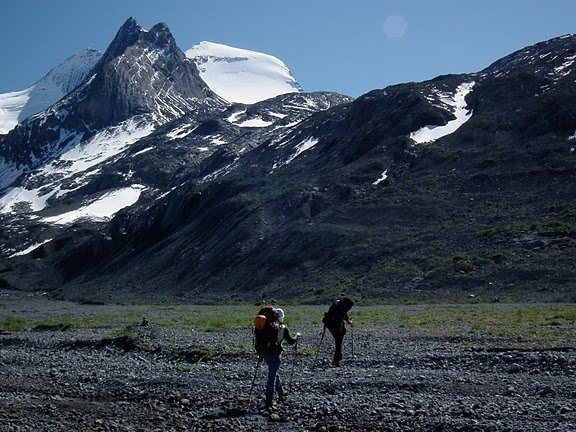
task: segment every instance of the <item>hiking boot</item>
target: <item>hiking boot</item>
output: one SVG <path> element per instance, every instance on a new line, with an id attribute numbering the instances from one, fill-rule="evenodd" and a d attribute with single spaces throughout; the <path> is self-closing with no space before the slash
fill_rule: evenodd
<path id="1" fill-rule="evenodd" d="M 272 409 L 273 408 L 273 404 L 271 403 L 266 403 L 258 407 L 258 410 L 261 411 L 267 411 Z"/>
<path id="2" fill-rule="evenodd" d="M 336 367 L 340 367 L 340 362 L 333 362 L 332 361 L 331 366 Z"/>

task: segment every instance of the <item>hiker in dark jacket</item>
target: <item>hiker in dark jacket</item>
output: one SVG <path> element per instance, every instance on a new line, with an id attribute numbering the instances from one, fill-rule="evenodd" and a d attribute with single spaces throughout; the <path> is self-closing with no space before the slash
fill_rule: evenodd
<path id="1" fill-rule="evenodd" d="M 324 326 L 323 327 L 322 337 L 324 337 L 327 328 L 335 339 L 335 347 L 332 365 L 339 366 L 342 359 L 342 349 L 343 339 L 346 332 L 345 322 L 350 325 L 353 325 L 353 320 L 348 317 L 348 312 L 354 304 L 348 297 L 342 297 L 335 302 L 324 315 L 323 322 Z"/>
<path id="2" fill-rule="evenodd" d="M 288 329 L 283 323 L 285 315 L 283 309 L 274 309 L 270 305 L 260 310 L 259 315 L 267 316 L 266 323 L 263 329 L 256 332 L 256 349 L 268 366 L 268 375 L 265 394 L 266 396 L 265 403 L 260 409 L 267 409 L 271 408 L 273 404 L 274 390 L 277 392 L 280 400 L 284 399 L 287 393 L 284 391 L 279 373 L 280 365 L 281 367 L 282 342 L 285 341 L 291 345 L 295 344 L 301 335 L 298 332 L 293 338 Z M 266 308 L 272 308 L 272 310 L 265 311 Z"/>

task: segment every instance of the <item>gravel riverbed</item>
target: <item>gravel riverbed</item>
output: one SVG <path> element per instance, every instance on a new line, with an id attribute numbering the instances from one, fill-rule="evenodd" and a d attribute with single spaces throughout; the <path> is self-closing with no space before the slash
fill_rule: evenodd
<path id="1" fill-rule="evenodd" d="M 118 331 L 107 328 L 71 328 L 48 326 L 19 331 L 2 331 L 0 335 L 0 431 L 251 431 L 258 430 L 293 431 L 576 431 L 576 354 L 574 342 L 552 348 L 519 348 L 518 340 L 432 336 L 416 329 L 395 324 L 358 326 L 354 331 L 354 356 L 350 331 L 345 340 L 345 357 L 340 368 L 330 367 L 329 361 L 333 344 L 329 335 L 324 339 L 318 356 L 313 355 L 320 340 L 318 326 L 310 324 L 291 329 L 304 335 L 298 351 L 288 347 L 283 357 L 282 377 L 291 394 L 269 412 L 260 412 L 256 407 L 262 403 L 266 367 L 258 369 L 252 398 L 248 399 L 257 359 L 251 348 L 251 333 L 247 327 L 234 327 L 213 331 L 197 331 L 188 327 L 159 325 L 149 318 L 149 326 L 142 326 L 136 322 Z M 101 307 L 121 313 L 128 307 L 83 305 L 28 297 L 9 292 L 0 297 L 0 316 L 57 317 L 63 314 L 85 314 Z"/>

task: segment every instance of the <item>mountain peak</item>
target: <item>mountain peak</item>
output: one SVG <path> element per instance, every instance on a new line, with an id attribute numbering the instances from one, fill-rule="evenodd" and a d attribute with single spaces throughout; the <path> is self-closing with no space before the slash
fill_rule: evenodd
<path id="1" fill-rule="evenodd" d="M 163 22 L 161 22 L 156 24 L 147 32 L 157 37 L 163 35 L 167 35 L 168 37 L 172 37 L 170 30 L 167 24 Z"/>
<path id="2" fill-rule="evenodd" d="M 94 49 L 84 49 L 66 59 L 44 76 L 38 83 L 45 87 L 48 80 L 55 82 L 62 91 L 62 96 L 66 95 L 86 79 L 90 71 L 99 60 L 103 54 L 99 51 Z"/>
<path id="3" fill-rule="evenodd" d="M 223 106 L 223 101 L 215 95 L 201 78 L 194 63 L 188 59 L 178 47 L 166 24 L 162 23 L 155 25 L 149 32 L 142 28 L 134 18 L 130 18 L 121 27 L 103 56 L 93 65 L 85 60 L 87 67 L 74 74 L 76 61 L 72 61 L 70 66 L 65 65 L 59 68 L 63 72 L 53 73 L 47 81 L 71 92 L 61 99 L 63 89 L 58 94 L 58 102 L 14 129 L 5 137 L 7 141 L 17 143 L 21 147 L 29 145 L 29 152 L 21 151 L 17 155 L 5 149 L 6 158 L 15 157 L 10 161 L 24 165 L 40 162 L 59 153 L 63 149 L 62 136 L 87 138 L 103 128 L 115 126 L 136 116 L 141 123 L 154 127 L 186 114 L 200 106 Z M 6 131 L 14 125 L 20 112 L 14 112 L 5 122 L 0 115 L 0 131 Z M 97 53 L 91 51 L 84 57 L 97 60 Z M 18 98 L 24 101 L 27 93 Z"/>
<path id="4" fill-rule="evenodd" d="M 95 49 L 85 49 L 66 59 L 54 68 L 33 85 L 23 90 L 8 93 L 0 94 L 0 134 L 6 134 L 19 123 L 55 103 L 86 80 L 103 54 Z"/>
<path id="5" fill-rule="evenodd" d="M 171 32 L 168 27 L 165 23 L 158 23 L 151 28 L 150 31 L 144 34 L 143 37 L 149 43 L 154 46 L 162 49 L 167 47 L 173 50 L 177 47 L 176 42 Z"/>
<path id="6" fill-rule="evenodd" d="M 119 33 L 124 31 L 128 32 L 132 32 L 136 31 L 143 30 L 142 28 L 134 17 L 129 17 L 119 29 Z"/>
<path id="7" fill-rule="evenodd" d="M 203 41 L 187 50 L 185 53 L 187 57 L 195 62 L 201 77 L 215 93 L 229 101 L 251 104 L 283 94 L 303 91 L 286 65 L 279 59 L 271 55 L 211 42 Z"/>
<path id="8" fill-rule="evenodd" d="M 114 122 L 124 120 L 135 114 L 156 113 L 160 123 L 186 112 L 194 105 L 193 101 L 215 96 L 201 79 L 193 62 L 189 61 L 178 47 L 166 23 L 158 23 L 148 31 L 142 28 L 134 18 L 129 18 L 120 29 L 95 69 L 95 77 L 91 85 L 96 91 L 92 91 L 89 97 L 84 97 L 78 105 L 80 115 L 98 127 Z"/>
<path id="9" fill-rule="evenodd" d="M 142 34 L 146 32 L 137 22 L 135 18 L 130 17 L 120 28 L 101 59 L 100 64 L 108 63 L 110 60 L 123 54 L 128 47 L 136 43 L 140 38 Z"/>

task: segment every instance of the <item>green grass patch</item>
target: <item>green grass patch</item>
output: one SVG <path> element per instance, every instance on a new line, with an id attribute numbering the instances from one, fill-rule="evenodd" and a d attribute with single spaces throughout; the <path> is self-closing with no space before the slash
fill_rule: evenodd
<path id="1" fill-rule="evenodd" d="M 417 336 L 443 337 L 456 340 L 480 341 L 484 338 L 499 339 L 510 341 L 528 341 L 535 346 L 576 346 L 576 304 L 509 304 L 501 303 L 457 304 L 453 305 L 431 304 L 426 305 L 408 300 L 405 304 L 383 305 L 355 305 L 349 315 L 354 321 L 354 327 L 361 331 L 373 328 L 384 328 L 384 334 L 392 336 L 398 331 Z M 132 336 L 143 348 L 154 342 L 167 345 L 181 343 L 175 339 L 148 340 L 145 332 L 140 332 L 138 325 L 145 315 L 151 326 L 174 327 L 191 332 L 210 332 L 239 331 L 247 335 L 247 340 L 237 345 L 224 346 L 217 350 L 241 354 L 252 351 L 250 336 L 253 320 L 261 305 L 243 305 L 214 306 L 180 305 L 116 306 L 112 309 L 100 309 L 102 313 L 71 315 L 69 310 L 62 311 L 62 315 L 41 319 L 30 319 L 20 316 L 7 316 L 0 321 L 0 330 L 17 331 L 33 328 L 38 325 L 68 324 L 76 328 L 107 328 L 111 337 Z M 285 322 L 292 333 L 302 332 L 306 345 L 316 343 L 322 328 L 322 318 L 329 305 L 300 305 L 284 303 L 277 305 L 284 309 L 286 314 Z M 211 353 L 196 352 L 197 358 L 190 358 L 189 361 L 205 361 Z M 313 346 L 305 355 L 314 355 Z"/>
<path id="2" fill-rule="evenodd" d="M 29 328 L 33 326 L 31 322 L 23 318 L 14 316 L 8 316 L 0 321 L 0 329 L 8 331 L 20 331 Z"/>
<path id="3" fill-rule="evenodd" d="M 563 341 L 574 343 L 574 327 L 576 323 L 576 306 L 572 305 L 500 305 L 478 304 L 480 305 L 427 306 L 420 310 L 400 310 L 398 317 L 400 327 L 417 329 L 421 333 L 429 335 L 477 338 L 487 337 L 492 338 L 521 338 L 538 340 L 542 343 L 556 344 Z"/>
<path id="4" fill-rule="evenodd" d="M 376 326 L 389 325 L 392 321 L 392 311 L 387 309 L 379 308 L 353 308 L 350 315 L 354 322 L 354 326 L 360 328 L 364 328 L 372 326 Z"/>

